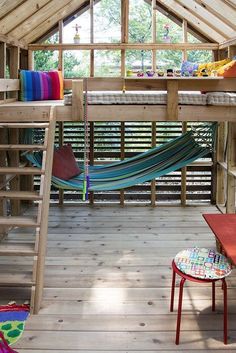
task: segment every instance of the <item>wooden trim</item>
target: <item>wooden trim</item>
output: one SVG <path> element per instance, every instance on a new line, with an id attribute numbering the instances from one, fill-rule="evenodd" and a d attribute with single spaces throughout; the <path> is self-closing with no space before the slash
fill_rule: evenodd
<path id="1" fill-rule="evenodd" d="M 90 42 L 93 43 L 94 43 L 94 0 L 90 0 Z M 90 77 L 94 77 L 95 64 L 94 61 L 94 50 L 91 50 L 90 53 Z"/>
<path id="2" fill-rule="evenodd" d="M 1 79 L 5 79 L 6 75 L 6 43 L 0 43 L 0 63 L 1 61 L 0 70 L 0 87 L 1 85 Z M 1 92 L 1 87 L 0 90 L 0 100 L 1 100 L 5 101 L 6 97 L 6 93 L 5 92 Z"/>
<path id="3" fill-rule="evenodd" d="M 187 34 L 188 29 L 188 25 L 187 20 L 183 19 L 182 26 L 183 42 L 186 43 L 188 42 L 188 32 Z M 187 50 L 185 49 L 183 49 L 182 54 L 182 60 L 185 61 L 187 60 Z"/>
<path id="4" fill-rule="evenodd" d="M 176 80 L 168 80 L 167 83 L 167 120 L 178 120 L 178 81 Z"/>
<path id="5" fill-rule="evenodd" d="M 155 207 L 156 203 L 156 179 L 153 179 L 151 182 L 151 206 L 154 207 Z M 152 122 L 152 139 L 151 144 L 152 148 L 155 147 L 156 147 L 156 122 Z"/>
<path id="6" fill-rule="evenodd" d="M 19 167 L 20 161 L 19 154 L 19 150 L 14 150 L 16 151 L 8 151 L 9 159 L 9 167 Z M 15 144 L 18 145 L 19 143 L 19 129 L 9 129 L 9 143 L 13 145 Z M 10 200 L 11 206 L 11 215 L 14 216 L 19 216 L 20 214 L 21 209 L 20 204 L 20 200 Z M 16 192 L 20 190 L 20 175 L 16 175 L 14 179 L 10 181 L 10 190 L 12 191 L 16 191 Z"/>
<path id="7" fill-rule="evenodd" d="M 34 70 L 34 52 L 32 50 L 28 50 L 28 69 L 30 70 Z"/>
<path id="8" fill-rule="evenodd" d="M 62 50 L 60 48 L 59 52 L 58 65 L 58 71 L 59 69 L 62 73 L 62 76 L 64 76 L 64 58 L 63 54 L 64 54 Z M 58 24 L 59 34 L 59 43 L 62 44 L 63 42 L 63 20 L 60 20 Z"/>
<path id="9" fill-rule="evenodd" d="M 18 46 L 18 47 L 26 50 L 28 49 L 28 45 L 23 41 L 19 40 L 17 40 L 13 37 L 9 35 L 0 34 L 0 42 L 3 42 L 10 46 Z"/>
<path id="10" fill-rule="evenodd" d="M 236 45 L 236 37 L 232 38 L 229 39 L 224 41 L 219 44 L 219 49 L 224 49 L 231 46 L 232 45 Z"/>
<path id="11" fill-rule="evenodd" d="M 235 186 L 236 182 L 235 175 L 229 172 L 236 166 L 235 140 L 236 142 L 236 124 L 232 122 L 228 122 L 228 130 L 227 151 L 227 194 L 226 209 L 226 213 L 235 213 Z"/>
<path id="12" fill-rule="evenodd" d="M 92 50 L 90 49 L 99 50 L 123 50 L 121 49 L 128 50 L 126 49 L 135 50 L 179 50 L 184 50 L 182 49 L 191 50 L 216 50 L 219 48 L 219 44 L 215 43 L 141 43 L 143 44 L 135 43 L 91 43 L 69 44 L 64 43 L 62 44 L 44 44 L 37 43 L 33 44 L 29 44 L 29 49 L 33 51 L 42 50 L 60 50 L 58 49 L 65 50 Z"/>
<path id="13" fill-rule="evenodd" d="M 157 28 L 156 23 L 157 17 L 157 13 L 156 0 L 152 0 L 152 42 L 155 43 L 157 42 L 157 32 L 156 34 Z M 157 58 L 156 54 L 156 50 L 154 48 L 152 51 L 152 70 L 155 71 L 156 71 L 156 58 Z"/>

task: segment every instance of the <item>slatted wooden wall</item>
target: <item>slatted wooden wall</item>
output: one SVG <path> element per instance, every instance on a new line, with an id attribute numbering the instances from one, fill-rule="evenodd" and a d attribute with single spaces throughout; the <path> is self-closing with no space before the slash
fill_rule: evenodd
<path id="1" fill-rule="evenodd" d="M 90 145 L 95 147 L 90 152 L 90 158 L 94 164 L 100 164 L 134 156 L 135 154 L 149 149 L 154 141 L 159 145 L 166 142 L 170 139 L 177 137 L 182 133 L 182 123 L 178 122 L 158 122 L 154 123 L 140 122 L 135 123 L 127 122 L 123 123 L 119 122 L 97 122 L 90 125 Z M 211 167 L 209 158 L 203 163 L 197 163 L 192 165 L 187 168 L 186 179 L 186 195 L 187 203 L 207 202 L 211 201 Z M 156 179 L 155 198 L 157 202 L 162 202 L 181 203 L 181 171 L 178 171 Z M 84 132 L 83 123 L 66 122 L 63 127 L 64 135 L 63 139 L 64 143 L 71 143 L 76 157 L 78 161 L 83 161 Z M 137 185 L 124 191 L 124 202 L 140 202 L 151 203 L 151 182 L 140 185 Z M 95 202 L 114 202 L 119 203 L 121 199 L 119 191 L 110 191 L 105 192 L 95 192 L 93 198 Z M 81 192 L 64 191 L 64 202 L 81 202 Z M 57 203 L 59 199 L 58 190 L 53 189 L 51 197 Z M 58 145 L 61 138 L 60 132 L 58 127 L 56 134 L 56 142 Z"/>

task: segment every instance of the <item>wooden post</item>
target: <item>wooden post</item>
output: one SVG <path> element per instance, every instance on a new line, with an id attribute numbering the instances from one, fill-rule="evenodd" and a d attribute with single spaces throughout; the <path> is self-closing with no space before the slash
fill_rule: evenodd
<path id="1" fill-rule="evenodd" d="M 0 46 L 0 78 L 5 78 L 6 76 L 6 43 L 2 43 L 1 41 Z M 5 100 L 6 98 L 6 93 L 4 92 L 0 92 L 0 100 Z"/>
<path id="2" fill-rule="evenodd" d="M 90 165 L 93 166 L 94 164 L 94 122 L 90 122 L 90 156 L 89 154 Z M 92 205 L 94 204 L 94 192 L 90 192 L 89 198 L 91 206 Z"/>
<path id="3" fill-rule="evenodd" d="M 129 31 L 128 25 L 129 27 L 129 20 L 128 22 L 129 14 L 129 0 L 121 0 L 121 42 L 124 43 L 128 43 L 129 34 L 128 29 Z M 121 49 L 121 76 L 124 77 L 126 72 L 125 55 L 125 49 Z"/>
<path id="4" fill-rule="evenodd" d="M 120 151 L 120 159 L 123 160 L 124 160 L 125 156 L 125 122 L 121 122 L 120 124 L 121 128 L 120 133 L 121 139 L 120 146 L 121 144 Z M 123 206 L 124 206 L 125 197 L 124 190 L 120 190 L 120 205 Z"/>
<path id="5" fill-rule="evenodd" d="M 221 165 L 220 166 L 219 162 L 224 162 L 225 152 L 225 124 L 227 124 L 223 122 L 218 124 L 217 139 L 216 149 L 217 148 L 216 154 L 217 166 L 216 187 L 216 204 L 220 206 L 222 206 L 225 202 L 225 194 L 224 190 L 225 190 L 224 184 L 224 180 L 225 172 Z"/>
<path id="6" fill-rule="evenodd" d="M 157 11 L 156 0 L 152 0 L 152 42 L 155 43 L 156 43 L 157 39 L 156 30 L 157 30 L 156 25 Z M 156 50 L 153 49 L 152 52 L 152 70 L 155 71 L 156 71 Z"/>
<path id="7" fill-rule="evenodd" d="M 62 73 L 62 77 L 64 77 L 64 53 L 62 49 L 60 47 L 59 51 L 59 55 L 58 70 L 60 70 Z M 59 145 L 60 147 L 63 146 L 64 142 L 64 124 L 63 122 L 59 122 L 58 124 L 59 136 Z M 59 34 L 59 43 L 63 43 L 63 20 L 61 20 L 58 22 Z M 59 189 L 59 205 L 62 206 L 63 206 L 64 202 L 64 191 L 63 189 Z"/>
<path id="8" fill-rule="evenodd" d="M 170 80 L 167 80 L 167 120 L 174 121 L 178 120 L 178 81 L 174 79 Z"/>
<path id="9" fill-rule="evenodd" d="M 90 0 L 90 43 L 94 43 L 94 0 Z M 94 51 L 92 48 L 90 51 L 90 77 L 94 77 Z"/>
<path id="10" fill-rule="evenodd" d="M 188 42 L 187 29 L 187 20 L 185 19 L 183 19 L 182 25 L 183 39 L 183 43 L 187 43 Z M 182 60 L 185 61 L 187 60 L 187 51 L 185 48 L 182 52 Z"/>
<path id="11" fill-rule="evenodd" d="M 235 176 L 231 174 L 232 168 L 235 168 L 236 164 L 236 153 L 235 149 L 236 135 L 236 124 L 232 122 L 228 122 L 228 131 L 227 152 L 227 194 L 226 209 L 226 213 L 235 213 Z"/>
<path id="12" fill-rule="evenodd" d="M 186 206 L 186 181 L 187 171 L 187 167 L 183 167 L 182 169 L 181 167 L 181 204 L 182 206 Z M 187 132 L 187 122 L 183 122 L 182 125 L 182 132 L 183 134 Z"/>
<path id="13" fill-rule="evenodd" d="M 156 181 L 154 178 L 151 182 L 151 206 L 154 207 L 155 207 L 156 203 Z M 152 122 L 152 147 L 156 147 L 156 122 Z"/>
<path id="14" fill-rule="evenodd" d="M 83 80 L 72 80 L 72 120 L 79 121 L 83 121 L 84 117 L 84 105 L 83 86 Z"/>
<path id="15" fill-rule="evenodd" d="M 30 50 L 28 50 L 28 69 L 30 70 L 34 70 L 34 51 Z"/>

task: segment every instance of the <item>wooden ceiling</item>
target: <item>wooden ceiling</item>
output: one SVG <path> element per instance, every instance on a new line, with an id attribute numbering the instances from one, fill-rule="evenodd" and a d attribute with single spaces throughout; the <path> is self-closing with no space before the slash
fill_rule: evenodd
<path id="1" fill-rule="evenodd" d="M 0 0 L 0 34 L 28 43 L 34 43 L 57 24 L 59 20 L 67 18 L 85 5 L 88 0 Z M 186 19 L 191 28 L 199 32 L 210 41 L 220 43 L 236 36 L 236 0 L 158 0 L 157 5 L 172 13 L 181 20 Z"/>

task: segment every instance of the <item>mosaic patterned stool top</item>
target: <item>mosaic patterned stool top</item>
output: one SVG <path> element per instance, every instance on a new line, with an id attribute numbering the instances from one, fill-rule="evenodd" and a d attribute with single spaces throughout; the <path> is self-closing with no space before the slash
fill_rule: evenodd
<path id="1" fill-rule="evenodd" d="M 212 249 L 200 248 L 195 247 L 180 251 L 175 257 L 174 261 L 177 268 L 182 272 L 193 277 L 203 279 L 220 279 L 225 277 L 229 275 L 232 269 L 230 264 L 226 257 Z"/>

